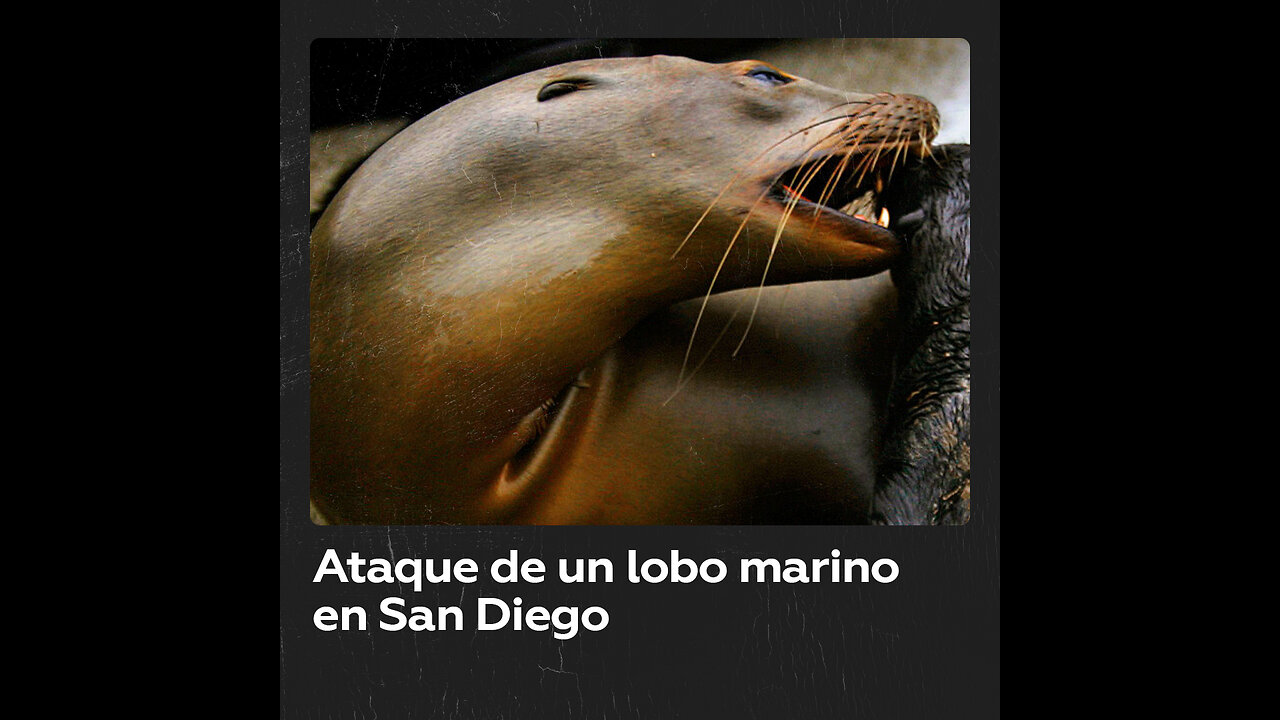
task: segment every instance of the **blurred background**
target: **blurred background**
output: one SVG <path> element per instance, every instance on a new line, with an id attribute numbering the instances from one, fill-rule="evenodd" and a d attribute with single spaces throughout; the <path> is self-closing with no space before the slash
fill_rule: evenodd
<path id="1" fill-rule="evenodd" d="M 969 142 L 970 51 L 964 39 L 598 39 L 574 40 L 480 39 L 317 39 L 311 45 L 310 110 L 310 211 L 313 224 L 333 193 L 367 155 L 406 125 L 451 101 L 480 88 L 529 71 L 574 60 L 599 57 L 629 57 L 659 54 L 684 56 L 708 62 L 754 59 L 770 62 L 781 69 L 837 89 L 867 92 L 906 92 L 924 96 L 938 105 L 943 121 L 937 143 Z"/>

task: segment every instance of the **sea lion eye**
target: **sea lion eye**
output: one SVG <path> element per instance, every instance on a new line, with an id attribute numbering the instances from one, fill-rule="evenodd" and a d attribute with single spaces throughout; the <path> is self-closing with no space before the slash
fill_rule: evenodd
<path id="1" fill-rule="evenodd" d="M 771 85 L 780 85 L 790 83 L 792 79 L 769 67 L 758 67 L 746 73 L 748 77 L 751 77 Z"/>
<path id="2" fill-rule="evenodd" d="M 537 100 L 541 102 L 588 87 L 593 84 L 590 80 L 584 79 L 560 79 L 549 82 L 541 88 L 537 96 Z"/>

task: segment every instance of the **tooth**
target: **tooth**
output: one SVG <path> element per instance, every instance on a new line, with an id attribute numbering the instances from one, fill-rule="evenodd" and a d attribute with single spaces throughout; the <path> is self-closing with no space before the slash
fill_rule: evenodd
<path id="1" fill-rule="evenodd" d="M 877 224 L 883 227 L 888 227 L 890 219 L 889 214 L 887 208 L 882 208 L 878 219 Z"/>

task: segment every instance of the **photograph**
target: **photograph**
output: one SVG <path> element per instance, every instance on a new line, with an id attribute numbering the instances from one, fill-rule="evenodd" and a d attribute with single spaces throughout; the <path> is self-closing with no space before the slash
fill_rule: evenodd
<path id="1" fill-rule="evenodd" d="M 663 39 L 319 38 L 310 41 L 307 101 L 309 124 L 309 509 L 315 525 L 813 525 L 964 525 L 983 501 L 983 487 L 970 489 L 970 43 L 964 38 Z"/>

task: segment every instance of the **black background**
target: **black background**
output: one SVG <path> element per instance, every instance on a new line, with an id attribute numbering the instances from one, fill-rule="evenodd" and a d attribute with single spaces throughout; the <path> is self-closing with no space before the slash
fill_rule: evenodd
<path id="1" fill-rule="evenodd" d="M 287 718 L 532 717 L 993 718 L 1000 709 L 1000 252 L 999 34 L 996 17 L 954 3 L 850 3 L 831 10 L 811 4 L 763 7 L 713 2 L 705 9 L 677 3 L 607 5 L 588 1 L 554 10 L 519 2 L 397 4 L 384 1 L 358 14 L 301 2 L 281 7 L 280 419 L 280 713 Z M 972 46 L 972 139 L 984 159 L 974 170 L 974 358 L 973 520 L 960 528 L 768 527 L 633 528 L 513 528 L 315 527 L 307 514 L 307 136 L 312 127 L 342 116 L 339 108 L 309 108 L 312 39 L 346 37 L 693 37 L 965 36 Z M 630 585 L 619 575 L 613 584 L 561 585 L 554 576 L 556 558 L 610 557 L 621 572 L 627 548 L 648 556 L 718 557 L 735 569 L 739 556 L 826 557 L 837 547 L 845 557 L 894 558 L 902 572 L 894 584 L 742 585 L 731 577 L 719 585 Z M 523 597 L 525 605 L 601 605 L 612 615 L 608 629 L 559 642 L 546 633 L 489 632 L 393 633 L 376 629 L 378 600 L 400 594 L 412 605 L 460 605 L 470 621 L 476 596 Z M 551 571 L 542 585 L 499 586 L 483 576 L 477 584 L 429 586 L 419 595 L 395 585 L 312 584 L 311 579 L 326 548 L 371 557 L 472 557 L 484 566 L 512 549 L 544 560 Z M 323 633 L 312 627 L 311 614 L 319 605 L 364 605 L 370 612 L 370 631 Z"/>

